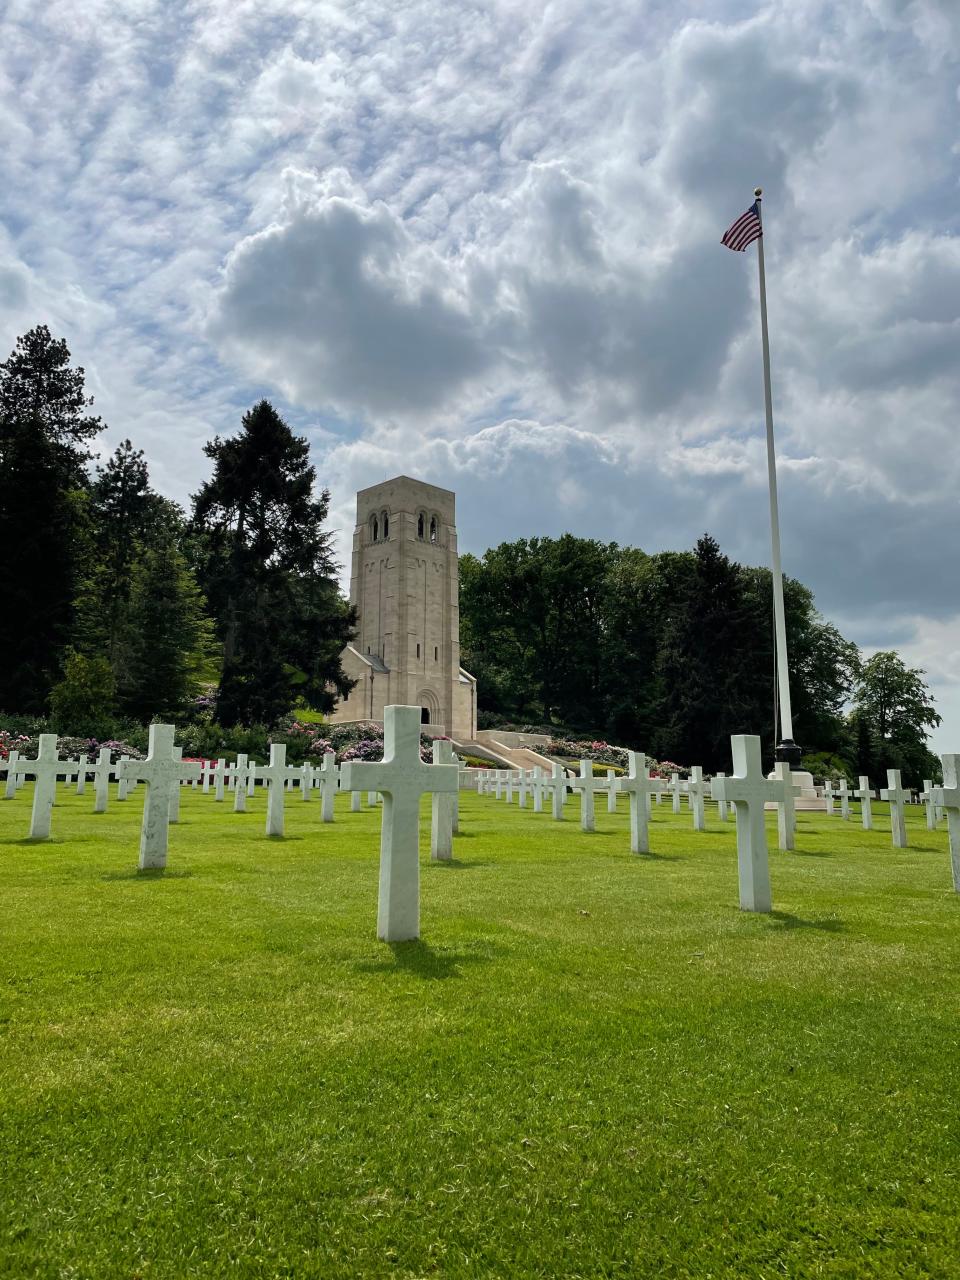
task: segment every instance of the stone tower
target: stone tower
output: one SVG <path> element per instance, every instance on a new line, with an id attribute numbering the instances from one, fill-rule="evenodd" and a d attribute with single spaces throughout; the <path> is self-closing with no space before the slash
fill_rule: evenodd
<path id="1" fill-rule="evenodd" d="M 357 520 L 353 540 L 350 600 L 359 612 L 356 640 L 341 655 L 345 672 L 358 682 L 347 699 L 341 701 L 330 719 L 336 722 L 383 719 L 383 708 L 389 704 L 420 705 L 423 722 L 434 732 L 468 742 L 476 733 L 476 681 L 460 667 L 458 591 L 458 561 L 454 492 L 402 476 L 362 490 L 357 495 Z"/>

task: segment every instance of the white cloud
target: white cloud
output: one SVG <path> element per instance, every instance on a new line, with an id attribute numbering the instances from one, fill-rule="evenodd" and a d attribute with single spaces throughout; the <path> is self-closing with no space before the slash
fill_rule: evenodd
<path id="1" fill-rule="evenodd" d="M 354 487 L 406 470 L 456 485 L 471 545 L 561 528 L 655 546 L 691 544 L 706 524 L 739 559 L 764 557 L 762 418 L 754 262 L 719 248 L 720 232 L 764 185 L 774 378 L 787 566 L 811 583 L 825 608 L 845 609 L 864 644 L 892 617 L 914 617 L 947 689 L 950 615 L 960 584 L 951 549 L 960 536 L 955 418 L 960 247 L 955 214 L 959 10 L 951 0 L 729 0 L 716 4 L 498 0 L 463 7 L 427 0 L 386 8 L 377 0 L 89 0 L 11 1 L 0 20 L 0 105 L 5 121 L 0 200 L 0 346 L 40 320 L 67 336 L 116 438 L 129 434 L 148 451 L 160 485 L 182 498 L 203 476 L 202 439 L 235 427 L 244 406 L 266 393 L 314 438 L 320 472 L 348 529 Z"/>

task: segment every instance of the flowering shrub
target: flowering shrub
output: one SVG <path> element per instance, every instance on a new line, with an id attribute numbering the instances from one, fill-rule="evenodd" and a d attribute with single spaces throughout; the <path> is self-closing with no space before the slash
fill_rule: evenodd
<path id="1" fill-rule="evenodd" d="M 111 739 L 102 741 L 95 738 L 68 736 L 60 736 L 58 740 L 57 748 L 60 756 L 66 758 L 75 758 L 84 755 L 91 759 L 95 758 L 102 747 L 108 748 L 114 756 L 127 755 L 132 759 L 139 760 L 144 759 L 144 753 L 127 742 Z M 38 744 L 38 738 L 22 734 L 15 734 L 5 730 L 0 730 L 0 758 L 7 759 L 11 751 L 15 750 L 22 756 L 35 755 Z"/>
<path id="2" fill-rule="evenodd" d="M 33 744 L 33 739 L 27 735 L 15 733 L 7 730 L 0 730 L 0 758 L 6 760 L 9 756 L 11 751 L 16 751 L 21 754 L 25 754 Z"/>
<path id="3" fill-rule="evenodd" d="M 544 753 L 570 759 L 587 759 L 598 763 L 616 765 L 625 768 L 628 763 L 627 749 L 612 746 L 604 741 L 579 741 L 568 739 L 552 739 L 544 749 Z"/>

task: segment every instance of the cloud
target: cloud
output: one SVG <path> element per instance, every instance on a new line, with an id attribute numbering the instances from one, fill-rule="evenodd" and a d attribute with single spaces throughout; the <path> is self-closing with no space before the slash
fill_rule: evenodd
<path id="1" fill-rule="evenodd" d="M 864 646 L 896 634 L 952 689 L 960 463 L 955 442 L 960 235 L 956 218 L 956 126 L 960 17 L 952 0 L 723 0 L 716 4 L 564 0 L 542 7 L 504 0 L 463 7 L 422 0 L 386 9 L 378 0 L 202 0 L 189 4 L 12 0 L 0 19 L 0 104 L 6 125 L 0 171 L 0 346 L 41 320 L 66 336 L 109 425 L 107 448 L 127 434 L 147 450 L 158 484 L 183 499 L 206 473 L 203 439 L 236 428 L 243 409 L 264 394 L 312 441 L 321 479 L 332 487 L 335 519 L 349 535 L 355 488 L 406 470 L 457 488 L 464 545 L 477 551 L 504 538 L 564 530 L 656 548 L 689 545 L 708 527 L 739 560 L 764 561 L 768 542 L 755 260 L 722 250 L 718 237 L 762 183 L 785 563 Z"/>

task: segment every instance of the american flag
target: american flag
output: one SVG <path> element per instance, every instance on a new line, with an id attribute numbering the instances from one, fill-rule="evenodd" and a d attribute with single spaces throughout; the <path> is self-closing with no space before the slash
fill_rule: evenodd
<path id="1" fill-rule="evenodd" d="M 734 251 L 744 251 L 749 244 L 762 236 L 762 229 L 758 202 L 754 202 L 728 229 L 722 237 L 722 244 Z"/>

